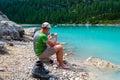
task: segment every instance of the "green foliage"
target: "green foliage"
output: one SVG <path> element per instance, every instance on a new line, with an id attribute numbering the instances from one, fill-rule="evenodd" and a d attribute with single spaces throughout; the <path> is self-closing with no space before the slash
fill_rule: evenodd
<path id="1" fill-rule="evenodd" d="M 89 22 L 93 24 L 102 23 L 109 23 L 111 19 L 112 23 L 113 22 L 120 19 L 120 0 L 10 0 L 12 1 L 6 0 L 1 0 L 0 3 L 0 10 L 7 15 L 10 19 L 19 23 L 23 23 L 36 24 L 43 23 L 41 22 L 47 21 L 53 24 L 73 23 L 85 23 L 89 21 Z"/>

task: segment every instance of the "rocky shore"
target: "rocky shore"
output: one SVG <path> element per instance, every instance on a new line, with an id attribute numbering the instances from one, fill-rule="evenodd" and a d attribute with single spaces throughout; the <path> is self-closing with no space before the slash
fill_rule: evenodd
<path id="1" fill-rule="evenodd" d="M 0 55 L 0 80 L 38 80 L 33 78 L 31 76 L 31 71 L 35 62 L 37 61 L 37 59 L 33 51 L 33 46 L 32 41 L 30 42 L 23 42 L 17 41 L 13 41 L 11 42 L 7 42 L 6 47 L 7 53 L 1 54 Z M 85 66 L 78 65 L 73 63 L 74 62 L 69 61 L 68 55 L 66 54 L 65 53 L 66 57 L 66 58 L 71 68 L 71 70 L 66 70 L 57 68 L 57 66 L 55 65 L 48 64 L 44 64 L 46 68 L 50 70 L 50 74 L 54 75 L 54 76 L 58 77 L 59 80 L 88 80 L 90 75 L 89 75 L 88 71 Z M 10 43 L 13 44 L 11 47 Z"/>

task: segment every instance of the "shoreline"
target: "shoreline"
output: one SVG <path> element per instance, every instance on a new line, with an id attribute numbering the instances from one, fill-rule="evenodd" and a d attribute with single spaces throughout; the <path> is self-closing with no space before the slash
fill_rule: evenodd
<path id="1" fill-rule="evenodd" d="M 116 27 L 120 27 L 120 24 L 55 24 L 57 25 L 52 24 L 51 25 L 55 27 L 60 26 L 88 26 L 86 27 L 93 26 L 103 26 Z M 18 25 L 25 26 L 41 26 L 41 24 L 20 24 Z"/>
<path id="2" fill-rule="evenodd" d="M 88 27 L 93 26 L 103 26 L 116 27 L 120 27 L 120 24 L 58 24 L 55 26 L 84 26 Z"/>
<path id="3" fill-rule="evenodd" d="M 20 24 L 18 25 L 25 26 L 40 26 L 42 24 Z"/>

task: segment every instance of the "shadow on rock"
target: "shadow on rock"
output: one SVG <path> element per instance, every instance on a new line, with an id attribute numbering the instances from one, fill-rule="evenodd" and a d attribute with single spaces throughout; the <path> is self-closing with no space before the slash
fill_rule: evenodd
<path id="1" fill-rule="evenodd" d="M 77 72 L 88 72 L 89 71 L 85 66 L 74 64 L 70 64 L 72 63 L 67 62 L 67 64 L 70 68 L 70 71 Z"/>
<path id="2" fill-rule="evenodd" d="M 0 54 L 4 54 L 8 53 L 6 46 L 6 43 L 1 41 L 0 42 Z"/>
<path id="3" fill-rule="evenodd" d="M 4 79 L 0 77 L 0 80 L 4 80 Z"/>
<path id="4" fill-rule="evenodd" d="M 6 51 L 1 51 L 0 49 L 0 55 L 10 54 Z"/>
<path id="5" fill-rule="evenodd" d="M 74 64 L 69 63 L 68 61 L 64 60 L 64 63 L 68 65 L 70 68 L 71 69 L 65 69 L 68 70 L 75 72 L 88 72 L 89 71 L 85 66 Z M 52 62 L 54 61 L 48 60 L 44 59 L 46 60 L 42 60 L 42 62 L 49 66 L 50 65 L 51 65 L 57 69 L 58 67 L 59 69 L 58 65 L 60 64 L 58 62 L 54 63 Z"/>

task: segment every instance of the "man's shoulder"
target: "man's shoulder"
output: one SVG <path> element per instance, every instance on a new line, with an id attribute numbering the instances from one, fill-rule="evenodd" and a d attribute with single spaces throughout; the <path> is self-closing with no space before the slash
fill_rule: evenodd
<path id="1" fill-rule="evenodd" d="M 47 37 L 47 35 L 39 31 L 36 31 L 34 37 Z"/>
<path id="2" fill-rule="evenodd" d="M 36 31 L 34 35 L 34 37 L 38 36 L 39 35 L 39 31 Z"/>

